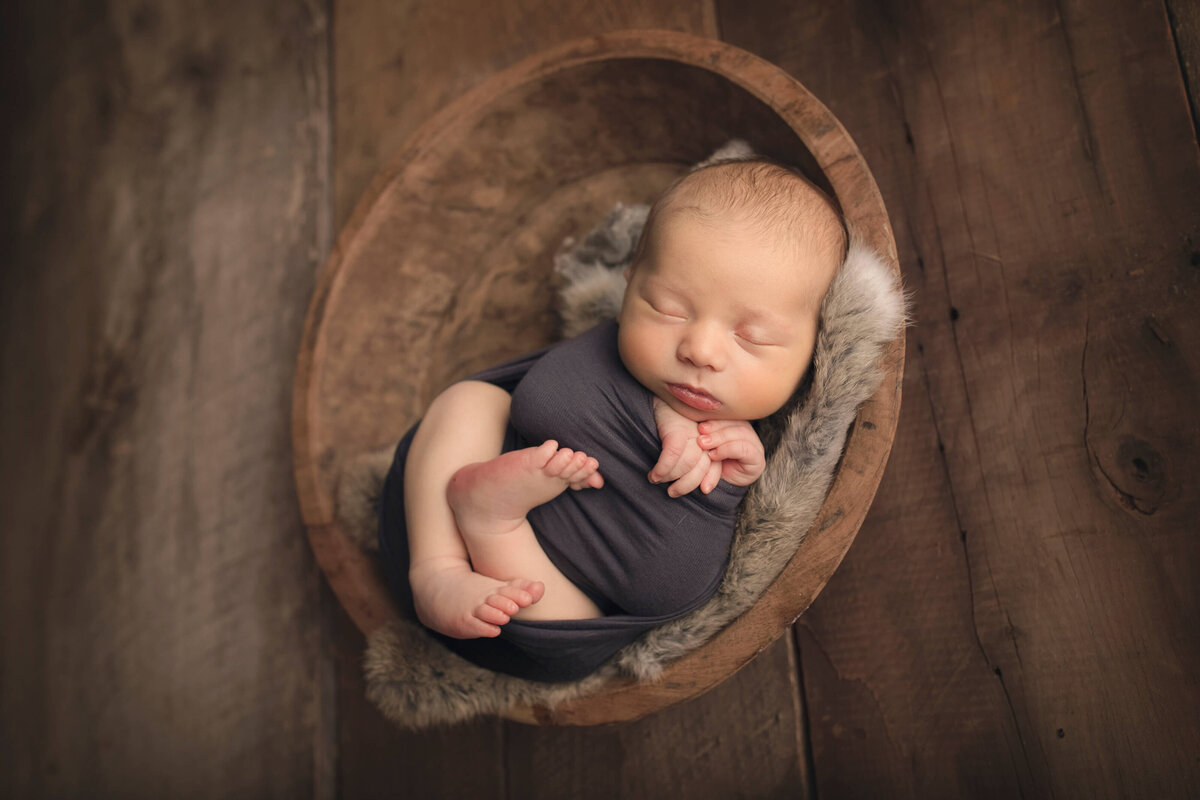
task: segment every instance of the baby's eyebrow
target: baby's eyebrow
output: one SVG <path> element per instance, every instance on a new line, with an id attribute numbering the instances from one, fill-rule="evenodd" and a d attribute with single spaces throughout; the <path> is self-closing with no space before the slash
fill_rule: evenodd
<path id="1" fill-rule="evenodd" d="M 653 288 L 678 294 L 682 293 L 681 289 L 671 282 L 655 274 L 650 274 L 645 279 L 643 285 L 649 288 Z"/>

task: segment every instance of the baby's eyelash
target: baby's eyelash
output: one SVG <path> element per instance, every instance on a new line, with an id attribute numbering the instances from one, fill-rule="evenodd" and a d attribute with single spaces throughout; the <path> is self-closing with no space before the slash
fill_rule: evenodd
<path id="1" fill-rule="evenodd" d="M 775 343 L 768 340 L 742 333 L 736 333 L 738 338 L 749 344 L 760 347 L 768 347 L 775 346 Z"/>

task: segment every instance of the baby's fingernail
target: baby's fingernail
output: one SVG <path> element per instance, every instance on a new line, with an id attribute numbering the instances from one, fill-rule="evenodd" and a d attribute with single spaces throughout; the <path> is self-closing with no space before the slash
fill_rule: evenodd
<path id="1" fill-rule="evenodd" d="M 711 442 L 711 438 L 707 435 L 698 437 L 698 443 L 702 446 L 708 446 Z"/>

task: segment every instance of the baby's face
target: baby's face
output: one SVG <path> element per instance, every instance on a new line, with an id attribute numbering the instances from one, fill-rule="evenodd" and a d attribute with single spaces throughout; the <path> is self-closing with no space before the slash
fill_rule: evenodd
<path id="1" fill-rule="evenodd" d="M 619 320 L 619 350 L 626 368 L 644 386 L 684 417 L 696 421 L 716 419 L 756 420 L 772 414 L 789 399 L 810 364 L 816 337 L 820 302 L 836 268 L 819 254 L 798 256 L 780 237 L 768 236 L 741 221 L 701 221 L 683 212 L 660 221 L 630 279 Z"/>

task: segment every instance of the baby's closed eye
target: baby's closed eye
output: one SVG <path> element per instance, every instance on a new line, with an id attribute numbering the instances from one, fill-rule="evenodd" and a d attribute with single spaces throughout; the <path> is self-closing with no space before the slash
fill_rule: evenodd
<path id="1" fill-rule="evenodd" d="M 666 302 L 661 301 L 647 300 L 650 307 L 660 315 L 674 319 L 685 320 L 688 316 L 686 310 L 679 306 Z"/>
<path id="2" fill-rule="evenodd" d="M 743 343 L 755 347 L 772 347 L 779 346 L 778 337 L 774 336 L 768 332 L 754 328 L 743 328 L 735 331 L 735 336 Z"/>

